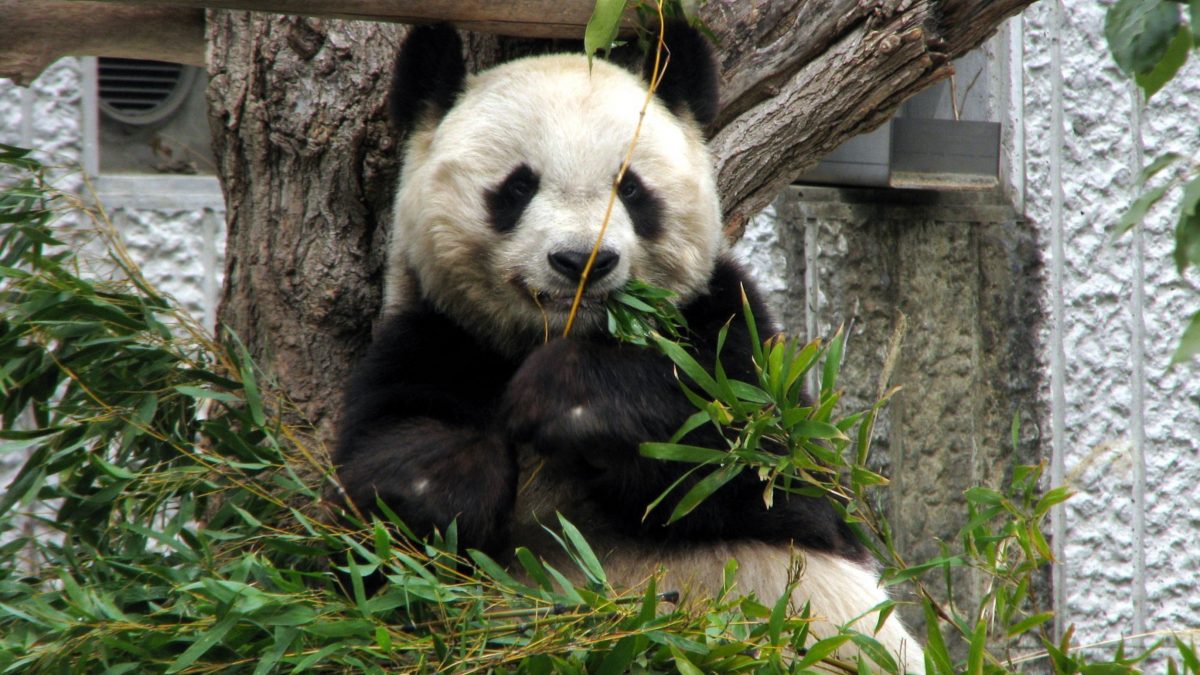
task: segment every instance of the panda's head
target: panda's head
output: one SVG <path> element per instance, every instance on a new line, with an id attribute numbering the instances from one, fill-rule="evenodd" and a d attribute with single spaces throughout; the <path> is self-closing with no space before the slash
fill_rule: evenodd
<path id="1" fill-rule="evenodd" d="M 519 354 L 563 329 L 582 269 L 599 235 L 613 183 L 634 137 L 648 89 L 644 79 L 597 58 L 590 66 L 583 54 L 524 57 L 467 78 L 458 37 L 448 26 L 414 28 L 399 51 L 392 103 L 394 117 L 409 133 L 396 203 L 385 303 L 392 312 L 404 305 L 409 280 L 415 279 L 422 295 L 463 327 L 502 351 Z M 622 180 L 573 331 L 603 330 L 605 297 L 634 277 L 675 292 L 682 303 L 704 290 L 723 245 L 720 208 L 711 160 L 704 142 L 703 126 L 711 122 L 717 106 L 715 64 L 702 36 L 681 24 L 668 29 L 669 65 L 644 118 L 630 165 Z"/>

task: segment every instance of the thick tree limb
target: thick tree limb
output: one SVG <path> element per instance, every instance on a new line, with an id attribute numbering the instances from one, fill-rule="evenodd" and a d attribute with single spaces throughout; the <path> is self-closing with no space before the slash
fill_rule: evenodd
<path id="1" fill-rule="evenodd" d="M 722 104 L 712 143 L 719 170 L 719 182 L 726 213 L 727 235 L 736 240 L 749 217 L 767 205 L 783 187 L 848 138 L 869 131 L 890 118 L 906 98 L 953 73 L 950 61 L 977 47 L 995 31 L 1003 20 L 1031 4 L 1033 0 L 837 0 L 817 3 L 804 0 L 781 0 L 773 2 L 708 2 L 701 9 L 701 17 L 719 38 L 722 70 Z"/>
<path id="2" fill-rule="evenodd" d="M 204 66 L 204 15 L 202 10 L 173 7 L 133 7 L 109 3 L 56 0 L 33 2 L 26 0 L 0 0 L 0 22 L 4 40 L 0 48 L 0 77 L 12 78 L 20 84 L 27 84 L 58 58 L 70 55 L 106 56 L 170 61 Z"/>

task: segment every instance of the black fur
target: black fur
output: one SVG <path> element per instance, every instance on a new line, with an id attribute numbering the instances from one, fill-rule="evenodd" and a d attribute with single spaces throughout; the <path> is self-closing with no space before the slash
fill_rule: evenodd
<path id="1" fill-rule="evenodd" d="M 511 231 L 517 224 L 522 214 L 537 192 L 541 178 L 526 164 L 522 163 L 511 172 L 500 185 L 485 194 L 491 225 L 496 231 L 502 233 Z"/>
<path id="2" fill-rule="evenodd" d="M 341 436 L 335 456 L 342 482 L 359 507 L 372 510 L 376 494 L 420 535 L 446 526 L 457 516 L 460 545 L 503 555 L 516 491 L 514 445 L 528 442 L 561 466 L 577 468 L 580 499 L 594 500 L 617 530 L 669 545 L 721 540 L 793 541 L 804 547 L 862 560 L 863 550 L 826 499 L 779 495 L 772 509 L 763 507 L 761 481 L 745 471 L 678 523 L 662 527 L 675 503 L 668 499 L 643 523 L 643 509 L 691 466 L 643 458 L 637 453 L 640 442 L 667 440 L 695 409 L 682 393 L 669 360 L 651 349 L 621 344 L 606 337 L 556 339 L 537 347 L 522 359 L 506 359 L 427 306 L 395 317 L 377 338 L 347 389 Z M 741 319 L 743 286 L 762 325 L 769 325 L 769 313 L 738 268 L 721 261 L 710 283 L 709 291 L 683 308 L 696 358 L 709 367 L 714 362 L 717 332 L 732 319 L 721 362 L 731 378 L 754 381 L 748 330 Z M 726 446 L 714 431 L 702 426 L 683 442 L 717 448 Z M 582 405 L 592 423 L 581 424 L 570 413 Z"/>
<path id="3" fill-rule="evenodd" d="M 630 217 L 636 234 L 640 237 L 651 240 L 658 237 L 662 229 L 662 205 L 659 198 L 645 187 L 640 178 L 632 169 L 627 169 L 618 188 L 618 196 Z"/>
<path id="4" fill-rule="evenodd" d="M 668 21 L 664 26 L 663 41 L 669 53 L 669 61 L 656 90 L 656 95 L 664 101 L 671 110 L 678 114 L 688 111 L 703 128 L 709 126 L 716 117 L 719 107 L 719 78 L 715 59 L 705 36 L 682 21 Z M 653 73 L 655 56 L 652 39 L 652 48 L 646 59 L 643 70 L 643 75 L 648 83 Z"/>
<path id="5" fill-rule="evenodd" d="M 452 27 L 446 24 L 413 27 L 403 41 L 396 60 L 390 97 L 390 109 L 393 122 L 397 129 L 407 132 L 428 115 L 439 117 L 451 108 L 461 91 L 466 75 L 461 39 Z"/>

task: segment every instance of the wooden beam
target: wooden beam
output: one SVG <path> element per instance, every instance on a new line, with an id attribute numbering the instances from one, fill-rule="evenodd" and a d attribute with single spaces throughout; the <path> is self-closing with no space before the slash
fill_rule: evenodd
<path id="1" fill-rule="evenodd" d="M 205 64 L 204 13 L 201 9 L 175 7 L 125 6 L 103 2 L 89 2 L 66 0 L 47 0 L 36 2 L 25 0 L 0 0 L 0 24 L 3 28 L 4 39 L 0 51 L 0 76 L 14 79 L 20 84 L 28 84 L 46 67 L 59 58 L 70 55 L 104 56 L 162 60 L 201 66 Z"/>
<path id="2" fill-rule="evenodd" d="M 107 3 L 146 7 L 168 5 L 181 8 L 246 10 L 293 15 L 407 23 L 449 22 L 464 30 L 534 38 L 581 38 L 594 5 L 594 0 L 522 0 L 515 2 L 497 2 L 490 0 L 101 0 Z"/>

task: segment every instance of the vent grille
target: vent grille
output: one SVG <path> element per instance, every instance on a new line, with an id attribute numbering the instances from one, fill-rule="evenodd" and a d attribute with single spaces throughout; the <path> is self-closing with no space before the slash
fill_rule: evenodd
<path id="1" fill-rule="evenodd" d="M 120 122 L 136 125 L 146 125 L 161 121 L 173 113 L 183 103 L 194 79 L 196 69 L 179 64 L 155 61 L 103 57 L 98 59 L 99 106 L 104 113 Z"/>

